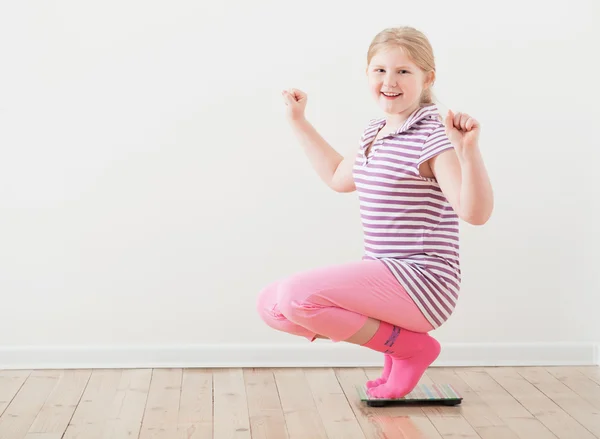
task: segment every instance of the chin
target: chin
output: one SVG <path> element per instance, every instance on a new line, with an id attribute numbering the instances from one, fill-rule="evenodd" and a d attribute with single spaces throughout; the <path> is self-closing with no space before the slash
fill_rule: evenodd
<path id="1" fill-rule="evenodd" d="M 410 110 L 415 105 L 406 101 L 402 102 L 396 102 L 392 103 L 388 102 L 383 102 L 379 101 L 379 105 L 381 109 L 387 113 L 392 114 L 397 114 L 404 113 Z"/>
<path id="2" fill-rule="evenodd" d="M 379 105 L 382 110 L 389 114 L 397 114 L 402 112 L 406 110 L 407 105 L 398 105 L 398 103 L 391 104 L 391 106 L 389 102 L 379 102 Z"/>

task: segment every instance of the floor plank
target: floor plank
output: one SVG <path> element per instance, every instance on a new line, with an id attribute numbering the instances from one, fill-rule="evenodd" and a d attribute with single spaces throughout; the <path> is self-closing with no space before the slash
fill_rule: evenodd
<path id="1" fill-rule="evenodd" d="M 31 370 L 0 370 L 0 416 L 2 415 L 17 393 L 21 388 L 31 373 Z"/>
<path id="2" fill-rule="evenodd" d="M 288 439 L 288 435 L 285 420 L 273 371 L 269 369 L 249 369 L 244 371 L 244 375 L 252 437 L 254 439 Z"/>
<path id="3" fill-rule="evenodd" d="M 586 366 L 582 367 L 574 368 L 582 373 L 590 379 L 600 385 L 600 367 L 594 366 Z"/>
<path id="4" fill-rule="evenodd" d="M 184 369 L 183 372 L 177 430 L 177 438 L 184 439 L 211 439 L 213 436 L 213 375 L 211 370 L 195 369 Z"/>
<path id="5" fill-rule="evenodd" d="M 118 396 L 119 383 L 123 374 L 123 370 L 109 369 L 99 369 L 91 371 L 91 375 L 78 405 L 68 426 L 64 435 L 64 439 L 92 439 L 103 438 L 110 429 L 110 414 Z"/>
<path id="6" fill-rule="evenodd" d="M 488 370 L 490 376 L 495 380 L 513 396 L 525 408 L 544 424 L 554 435 L 561 439 L 594 439 L 594 435 L 558 406 L 555 402 L 550 399 L 518 373 L 515 368 L 492 368 Z"/>
<path id="7" fill-rule="evenodd" d="M 432 368 L 427 372 L 427 376 L 434 382 L 438 384 L 450 384 L 463 398 L 460 408 L 460 412 L 465 419 L 479 435 L 483 439 L 519 439 L 519 435 L 483 401 L 452 369 L 444 368 Z"/>
<path id="8" fill-rule="evenodd" d="M 433 406 L 406 406 L 370 407 L 361 401 L 356 389 L 381 373 L 381 368 L 177 369 L 133 369 L 0 371 L 0 439 L 213 439 L 317 439 L 321 438 L 376 439 L 532 439 L 600 439 L 600 367 L 491 367 L 429 368 L 420 383 L 450 383 L 464 398 L 462 404 L 455 407 Z"/>
<path id="9" fill-rule="evenodd" d="M 597 409 L 600 410 L 600 385 L 575 368 L 567 367 L 548 367 L 546 369 L 549 373 L 584 399 Z"/>
<path id="10" fill-rule="evenodd" d="M 533 417 L 526 418 L 518 417 L 503 417 L 498 414 L 503 412 L 505 403 L 499 407 L 503 409 L 497 412 L 489 405 L 451 368 L 432 368 L 426 374 L 435 382 L 441 384 L 451 384 L 463 398 L 461 406 L 461 412 L 467 421 L 483 439 L 493 439 L 497 438 L 510 439 L 518 438 L 523 439 L 553 439 L 557 438 L 541 422 Z"/>
<path id="11" fill-rule="evenodd" d="M 179 408 L 182 380 L 182 369 L 174 368 L 167 369 L 153 369 L 148 396 L 141 427 L 139 439 L 169 439 L 177 437 Z"/>
<path id="12" fill-rule="evenodd" d="M 366 439 L 359 424 L 355 417 L 347 399 L 332 369 L 325 369 L 317 368 L 305 370 L 305 374 L 319 413 L 323 422 L 327 435 L 329 439 Z"/>
<path id="13" fill-rule="evenodd" d="M 140 433 L 142 421 L 144 414 L 149 392 L 152 374 L 152 369 L 130 369 L 123 370 L 113 400 L 108 411 L 108 418 L 106 428 L 103 434 L 103 438 L 138 438 Z"/>
<path id="14" fill-rule="evenodd" d="M 45 401 L 57 384 L 61 375 L 61 371 L 50 370 L 48 371 L 34 371 L 29 375 L 24 383 L 0 417 L 0 439 L 15 439 L 24 437 L 40 411 L 44 405 Z"/>
<path id="15" fill-rule="evenodd" d="M 596 436 L 600 438 L 600 411 L 587 401 L 543 368 L 539 367 L 530 367 L 528 368 L 516 368 L 517 372 L 542 392 L 547 397 L 551 400 L 580 424 Z"/>
<path id="16" fill-rule="evenodd" d="M 213 372 L 214 390 L 214 437 L 226 439 L 251 439 L 250 427 L 244 378 L 242 369 L 220 369 Z"/>
<path id="17" fill-rule="evenodd" d="M 67 370 L 62 372 L 59 380 L 55 388 L 46 401 L 29 429 L 29 435 L 42 433 L 63 435 L 78 405 L 85 388 L 91 375 L 91 371 L 87 370 Z"/>
<path id="18" fill-rule="evenodd" d="M 520 402 L 503 387 L 490 376 L 486 370 L 479 368 L 465 368 L 456 370 L 456 374 L 468 385 L 472 388 L 483 401 L 501 418 L 534 418 L 533 414 L 528 411 Z"/>
<path id="19" fill-rule="evenodd" d="M 319 414 L 309 386 L 304 373 L 304 370 L 300 369 L 291 368 L 289 369 L 275 369 L 274 374 L 287 427 L 288 435 L 290 439 L 327 439 L 326 430 Z"/>

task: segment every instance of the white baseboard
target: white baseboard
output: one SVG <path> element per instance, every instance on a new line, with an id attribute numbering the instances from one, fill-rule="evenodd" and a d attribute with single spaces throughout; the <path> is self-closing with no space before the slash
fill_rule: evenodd
<path id="1" fill-rule="evenodd" d="M 85 368 L 153 368 L 188 367 L 193 368 L 254 367 L 365 367 L 382 365 L 382 354 L 352 345 L 319 340 L 311 344 L 203 345 L 165 346 L 92 346 L 0 347 L 0 369 L 62 369 Z M 431 367 L 444 366 L 520 366 L 599 365 L 599 345 L 591 343 L 475 344 L 448 343 L 442 346 L 442 354 Z"/>

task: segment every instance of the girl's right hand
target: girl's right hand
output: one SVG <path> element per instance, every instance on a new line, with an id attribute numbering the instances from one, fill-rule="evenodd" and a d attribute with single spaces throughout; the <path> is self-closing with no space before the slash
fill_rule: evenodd
<path id="1" fill-rule="evenodd" d="M 306 107 L 307 101 L 307 94 L 297 89 L 291 89 L 282 91 L 282 95 L 286 106 L 286 115 L 288 119 L 292 121 L 301 120 L 305 118 L 304 112 Z"/>

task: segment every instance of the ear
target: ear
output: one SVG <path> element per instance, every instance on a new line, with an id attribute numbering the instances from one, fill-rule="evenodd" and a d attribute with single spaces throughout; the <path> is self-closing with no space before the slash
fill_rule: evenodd
<path id="1" fill-rule="evenodd" d="M 426 77 L 424 85 L 425 88 L 429 88 L 432 87 L 435 81 L 435 72 L 433 71 L 431 71 L 426 74 Z"/>

